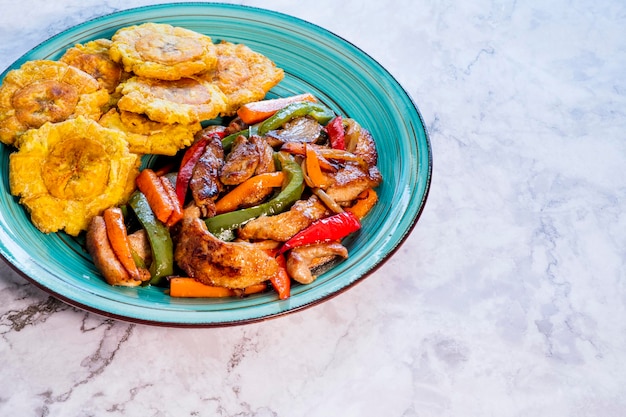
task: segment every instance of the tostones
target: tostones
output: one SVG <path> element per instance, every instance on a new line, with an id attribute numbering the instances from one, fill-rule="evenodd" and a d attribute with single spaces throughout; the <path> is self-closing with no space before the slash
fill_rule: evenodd
<path id="1" fill-rule="evenodd" d="M 246 103 L 261 100 L 265 97 L 266 93 L 284 78 L 284 71 L 276 66 L 274 62 L 267 57 L 254 51 L 244 44 L 235 44 L 227 42 L 222 42 L 216 45 L 218 58 L 216 69 L 201 76 L 219 87 L 222 92 L 226 95 L 228 107 L 224 110 L 223 115 L 233 115 L 240 106 Z"/>
<path id="2" fill-rule="evenodd" d="M 80 69 L 85 72 L 93 76 L 100 84 L 105 89 L 110 93 L 113 93 L 121 81 L 124 73 L 122 66 L 110 58 L 109 53 L 109 49 L 112 42 L 108 39 L 99 39 L 83 44 L 78 44 L 73 47 L 69 48 L 59 60 L 60 61 Z"/>
<path id="3" fill-rule="evenodd" d="M 93 119 L 97 119 L 101 116 L 103 107 L 109 101 L 109 95 L 107 91 L 101 88 L 97 80 L 90 75 L 81 70 L 62 62 L 43 60 L 27 61 L 19 68 L 8 72 L 0 88 L 0 141 L 9 145 L 13 145 L 17 137 L 32 128 L 38 128 L 47 122 L 60 122 L 81 115 Z"/>
<path id="4" fill-rule="evenodd" d="M 103 127 L 93 120 L 79 116 L 59 123 L 47 123 L 37 129 L 31 129 L 19 137 L 19 150 L 9 156 L 9 182 L 11 191 L 27 209 L 35 226 L 44 233 L 63 231 L 74 236 L 87 229 L 90 219 L 109 207 L 124 204 L 135 188 L 135 179 L 139 171 L 140 155 L 130 153 L 124 133 Z"/>
<path id="5" fill-rule="evenodd" d="M 226 98 L 217 86 L 203 80 L 192 78 L 186 78 L 170 81 L 153 79 L 142 77 L 133 77 L 119 86 L 122 96 L 118 102 L 118 109 L 146 115 L 152 120 L 164 123 L 174 123 L 189 124 L 215 118 L 226 109 Z"/>
<path id="6" fill-rule="evenodd" d="M 176 123 L 172 124 L 168 124 L 152 121 L 143 115 L 135 113 L 112 109 L 100 118 L 99 123 L 105 127 L 122 131 L 126 133 L 130 151 L 134 153 L 143 154 L 174 155 L 181 149 L 191 145 L 194 140 L 194 136 L 203 126 L 198 122 L 186 125 Z"/>
<path id="7" fill-rule="evenodd" d="M 140 25 L 131 26 L 120 29 L 113 35 L 109 53 L 113 60 L 123 64 L 125 70 L 140 76 L 165 80 L 175 80 L 190 76 L 213 69 L 217 61 L 214 45 L 210 37 L 191 30 L 166 24 L 150 23 L 145 23 Z"/>

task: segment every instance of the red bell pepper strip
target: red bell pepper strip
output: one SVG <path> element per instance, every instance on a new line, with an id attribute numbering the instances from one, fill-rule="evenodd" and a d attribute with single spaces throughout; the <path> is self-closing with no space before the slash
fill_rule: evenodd
<path id="1" fill-rule="evenodd" d="M 296 247 L 305 245 L 339 240 L 360 229 L 361 225 L 359 219 L 351 212 L 346 211 L 315 221 L 309 226 L 298 233 L 283 244 L 277 254 L 281 254 Z"/>
<path id="2" fill-rule="evenodd" d="M 325 128 L 330 140 L 331 146 L 333 149 L 346 150 L 345 139 L 345 134 L 343 125 L 343 121 L 341 116 L 337 116 L 327 124 Z"/>
<path id="3" fill-rule="evenodd" d="M 183 206 L 194 167 L 201 156 L 203 154 L 207 144 L 207 138 L 203 137 L 197 141 L 187 150 L 183 156 L 176 180 L 176 193 L 180 206 Z"/>
<path id="4" fill-rule="evenodd" d="M 203 136 L 188 148 L 183 156 L 177 176 L 176 181 L 176 194 L 181 207 L 183 206 L 194 167 L 204 152 L 206 148 L 209 138 L 216 137 L 220 139 L 224 138 L 226 135 L 226 130 L 217 130 L 212 132 L 207 136 Z"/>

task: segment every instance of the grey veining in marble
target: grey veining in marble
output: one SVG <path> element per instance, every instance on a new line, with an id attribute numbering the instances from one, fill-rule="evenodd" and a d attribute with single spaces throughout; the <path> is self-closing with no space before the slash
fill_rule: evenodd
<path id="1" fill-rule="evenodd" d="M 268 322 L 223 329 L 171 329 L 116 322 L 65 305 L 23 279 L 2 262 L 0 269 L 0 416 L 387 416 L 410 417 L 443 416 L 591 416 L 614 417 L 626 415 L 626 121 L 626 3 L 619 1 L 401 1 L 319 1 L 315 2 L 263 1 L 231 2 L 273 9 L 302 18 L 335 32 L 373 56 L 397 78 L 419 106 L 430 133 L 434 163 L 432 187 L 426 209 L 404 246 L 381 268 L 352 290 L 319 306 Z M 143 0 L 57 1 L 26 0 L 3 3 L 0 18 L 0 66 L 3 70 L 28 49 L 65 28 L 103 14 L 152 2 Z"/>

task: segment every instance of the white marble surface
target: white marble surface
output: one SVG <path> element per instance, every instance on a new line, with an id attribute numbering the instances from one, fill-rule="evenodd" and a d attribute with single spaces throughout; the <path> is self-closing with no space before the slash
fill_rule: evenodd
<path id="1" fill-rule="evenodd" d="M 418 104 L 430 132 L 434 158 L 433 184 L 425 211 L 409 239 L 389 262 L 359 285 L 331 301 L 299 313 L 261 323 L 221 329 L 171 329 L 118 322 L 80 311 L 48 296 L 0 262 L 0 415 L 7 416 L 465 416 L 626 416 L 626 104 L 626 4 L 621 1 L 424 1 L 256 1 L 233 2 L 281 11 L 316 23 L 346 38 L 380 61 L 404 86 Z M 33 46 L 57 32 L 95 16 L 153 2 L 145 0 L 23 0 L 2 2 L 0 17 L 0 66 L 2 70 Z"/>

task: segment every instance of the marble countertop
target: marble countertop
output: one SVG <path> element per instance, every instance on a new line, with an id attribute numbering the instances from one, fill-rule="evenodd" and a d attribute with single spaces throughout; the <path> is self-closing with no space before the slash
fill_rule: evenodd
<path id="1" fill-rule="evenodd" d="M 390 260 L 360 284 L 341 295 L 313 308 L 264 322 L 229 328 L 183 329 L 148 326 L 107 319 L 66 305 L 26 281 L 0 260 L 0 415 L 33 416 L 417 416 L 626 416 L 626 118 L 626 5 L 620 1 L 419 1 L 256 1 L 230 2 L 261 7 L 293 15 L 333 31 L 367 52 L 391 72 L 415 100 L 426 122 L 432 143 L 434 166 L 430 195 L 422 216 L 406 242 Z M 25 0 L 3 3 L 0 21 L 0 72 L 40 41 L 80 22 L 118 10 L 154 3 L 146 0 L 61 0 L 57 1 Z"/>

